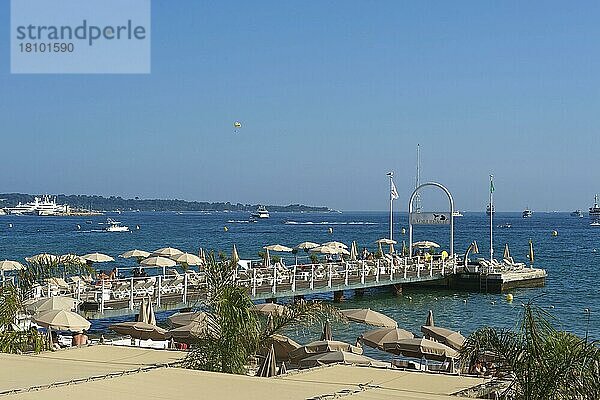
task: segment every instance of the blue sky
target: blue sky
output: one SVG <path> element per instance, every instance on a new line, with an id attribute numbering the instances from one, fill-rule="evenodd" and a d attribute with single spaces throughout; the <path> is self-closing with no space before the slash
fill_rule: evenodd
<path id="1" fill-rule="evenodd" d="M 488 173 L 495 173 L 497 210 L 568 210 L 587 207 L 600 187 L 599 149 L 600 90 L 600 2 L 541 2 L 269 1 L 205 2 L 201 1 L 152 1 L 152 73 L 148 75 L 11 75 L 8 27 L 0 37 L 0 129 L 1 135 L 0 192 L 75 193 L 260 203 L 306 203 L 348 210 L 385 210 L 388 204 L 387 170 L 394 170 L 400 197 L 396 207 L 404 210 L 414 181 L 416 143 L 422 146 L 422 180 L 437 180 L 451 189 L 461 210 L 483 210 L 488 199 Z M 436 193 L 424 193 L 424 208 L 436 208 L 442 198 Z M 10 26 L 8 1 L 0 6 L 0 26 Z M 232 125 L 237 119 L 244 125 L 236 134 Z"/>

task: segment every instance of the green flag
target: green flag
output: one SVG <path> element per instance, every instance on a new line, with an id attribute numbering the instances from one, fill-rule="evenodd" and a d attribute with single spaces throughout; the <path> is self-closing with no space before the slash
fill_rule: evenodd
<path id="1" fill-rule="evenodd" d="M 491 178 L 490 183 L 490 193 L 493 193 L 495 190 L 494 183 L 493 185 L 493 181 Z"/>

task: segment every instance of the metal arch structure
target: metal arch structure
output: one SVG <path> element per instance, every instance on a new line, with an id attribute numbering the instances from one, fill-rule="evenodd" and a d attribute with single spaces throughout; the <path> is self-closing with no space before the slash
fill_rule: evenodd
<path id="1" fill-rule="evenodd" d="M 453 258 L 454 252 L 454 203 L 453 198 L 450 192 L 446 187 L 439 183 L 435 182 L 426 182 L 416 187 L 411 196 L 409 202 L 409 253 L 412 257 L 413 245 L 413 225 L 411 221 L 411 215 L 413 211 L 413 202 L 418 193 L 422 188 L 430 186 L 436 187 L 444 191 L 448 198 L 450 207 L 450 252 L 449 256 Z"/>

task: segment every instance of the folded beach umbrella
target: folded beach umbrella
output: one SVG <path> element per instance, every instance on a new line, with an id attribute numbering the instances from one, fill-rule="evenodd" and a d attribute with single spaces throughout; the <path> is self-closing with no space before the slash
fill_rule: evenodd
<path id="1" fill-rule="evenodd" d="M 358 256 L 358 250 L 356 241 L 352 241 L 351 247 L 350 250 L 350 260 L 353 261 L 357 260 Z"/>
<path id="2" fill-rule="evenodd" d="M 171 259 L 179 264 L 184 264 L 188 266 L 198 266 L 203 264 L 202 259 L 199 257 L 193 254 L 189 253 L 184 253 L 171 257 Z"/>
<path id="3" fill-rule="evenodd" d="M 434 326 L 434 320 L 433 311 L 431 310 L 429 310 L 427 318 L 425 324 L 425 326 Z"/>
<path id="4" fill-rule="evenodd" d="M 285 375 L 287 373 L 287 369 L 285 363 L 286 362 L 282 362 L 280 368 L 279 366 L 278 375 Z"/>
<path id="5" fill-rule="evenodd" d="M 263 247 L 264 249 L 277 252 L 291 252 L 294 250 L 291 248 L 283 245 L 277 244 L 273 244 L 275 245 L 271 245 Z"/>
<path id="6" fill-rule="evenodd" d="M 97 263 L 114 261 L 114 258 L 108 255 L 96 252 L 94 253 L 90 253 L 83 256 L 81 258 L 87 261 Z"/>
<path id="7" fill-rule="evenodd" d="M 331 241 L 321 244 L 324 246 L 337 247 L 339 248 L 348 249 L 348 246 L 345 244 L 341 242 L 335 241 Z"/>
<path id="8" fill-rule="evenodd" d="M 253 308 L 256 311 L 264 315 L 281 315 L 285 312 L 286 308 L 285 306 L 279 304 L 273 303 L 262 303 L 260 304 L 255 304 Z"/>
<path id="9" fill-rule="evenodd" d="M 431 360 L 442 361 L 449 359 L 455 359 L 459 357 L 459 353 L 454 349 L 443 344 L 424 338 L 414 338 L 412 339 L 402 339 L 395 342 L 388 343 L 384 343 L 383 348 L 384 351 L 397 355 L 402 355 L 406 357 Z"/>
<path id="10" fill-rule="evenodd" d="M 143 266 L 162 267 L 172 267 L 176 265 L 177 263 L 169 258 L 158 256 L 155 256 L 142 260 L 140 264 Z"/>
<path id="11" fill-rule="evenodd" d="M 70 311 L 62 310 L 51 310 L 37 315 L 32 318 L 32 321 L 43 327 L 58 330 L 66 330 L 74 332 L 80 332 L 84 330 L 88 330 L 91 326 L 90 322 L 78 314 Z"/>
<path id="12" fill-rule="evenodd" d="M 119 257 L 124 258 L 146 258 L 150 256 L 150 253 L 146 251 L 135 249 L 134 249 L 121 254 Z"/>
<path id="13" fill-rule="evenodd" d="M 313 248 L 321 246 L 317 243 L 306 241 L 307 242 L 303 242 L 297 245 L 296 248 L 301 249 L 306 251 Z"/>
<path id="14" fill-rule="evenodd" d="M 264 361 L 260 367 L 257 376 L 264 377 L 271 377 L 276 375 L 277 373 L 275 354 L 275 351 L 272 344 L 270 349 L 266 356 Z"/>
<path id="15" fill-rule="evenodd" d="M 421 331 L 426 338 L 435 340 L 448 346 L 456 350 L 460 350 L 464 344 L 465 340 L 466 340 L 464 336 L 458 332 L 444 328 L 433 326 L 422 326 Z"/>
<path id="16" fill-rule="evenodd" d="M 390 343 L 395 342 L 399 340 L 406 339 L 411 339 L 415 337 L 412 333 L 400 328 L 379 328 L 364 333 L 359 339 L 361 343 L 370 347 L 378 349 L 383 350 L 384 343 Z"/>
<path id="17" fill-rule="evenodd" d="M 151 298 L 148 298 L 148 304 L 146 318 L 146 322 L 153 325 L 156 325 L 156 318 L 154 310 L 153 303 Z"/>
<path id="18" fill-rule="evenodd" d="M 264 266 L 266 267 L 270 267 L 271 263 L 269 250 L 267 249 L 265 250 L 264 261 Z"/>
<path id="19" fill-rule="evenodd" d="M 169 247 L 164 247 L 166 248 L 161 248 L 156 250 L 151 254 L 152 256 L 171 257 L 184 253 L 180 250 L 175 248 Z"/>
<path id="20" fill-rule="evenodd" d="M 53 310 L 62 310 L 71 311 L 81 302 L 73 298 L 61 296 L 53 296 L 48 298 L 38 299 L 32 302 L 25 303 L 24 305 L 26 310 L 30 312 L 37 313 L 42 313 Z"/>
<path id="21" fill-rule="evenodd" d="M 362 323 L 375 326 L 393 328 L 397 328 L 397 322 L 391 318 L 379 312 L 369 309 L 348 309 L 344 310 L 340 310 L 345 317 L 351 321 Z"/>
<path id="22" fill-rule="evenodd" d="M 361 348 L 344 342 L 331 340 L 333 341 L 318 341 L 312 342 L 295 350 L 290 353 L 290 359 L 293 361 L 298 361 L 312 355 L 324 353 L 332 351 L 344 351 L 354 353 L 359 355 L 363 353 L 363 349 Z"/>
<path id="23" fill-rule="evenodd" d="M 324 324 L 323 326 L 323 330 L 321 335 L 320 340 L 328 341 L 332 341 L 333 339 L 332 329 L 330 321 L 327 319 Z"/>
<path id="24" fill-rule="evenodd" d="M 240 258 L 235 244 L 234 244 L 232 249 L 231 260 L 231 264 L 235 266 L 240 260 Z"/>
<path id="25" fill-rule="evenodd" d="M 140 304 L 140 308 L 138 314 L 135 321 L 140 322 L 149 323 L 148 318 L 148 309 L 147 311 L 148 306 L 147 303 L 146 298 L 143 298 Z"/>
<path id="26" fill-rule="evenodd" d="M 146 340 L 150 339 L 155 340 L 165 340 L 167 331 L 166 330 L 155 325 L 137 321 L 135 322 L 125 322 L 113 324 L 108 328 L 120 334 L 128 335 L 135 339 Z"/>
<path id="27" fill-rule="evenodd" d="M 505 246 L 503 256 L 503 258 L 508 259 L 510 258 L 510 253 L 508 243 L 506 243 Z"/>
<path id="28" fill-rule="evenodd" d="M 357 365 L 366 366 L 389 367 L 390 363 L 385 363 L 365 356 L 343 351 L 335 351 L 313 355 L 305 358 L 299 361 L 299 366 L 302 368 L 310 368 L 330 364 L 334 364 Z"/>
<path id="29" fill-rule="evenodd" d="M 167 318 L 167 323 L 171 326 L 175 328 L 185 326 L 193 322 L 200 323 L 206 319 L 206 313 L 201 311 L 196 311 L 194 312 L 178 312 L 172 315 Z"/>

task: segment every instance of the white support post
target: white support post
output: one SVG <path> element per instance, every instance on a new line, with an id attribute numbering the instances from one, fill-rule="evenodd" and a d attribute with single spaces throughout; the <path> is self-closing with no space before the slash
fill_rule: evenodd
<path id="1" fill-rule="evenodd" d="M 184 284 L 183 293 L 183 297 L 182 299 L 184 304 L 187 304 L 188 286 L 188 275 L 186 272 L 184 275 Z"/>
<path id="2" fill-rule="evenodd" d="M 453 257 L 453 274 L 456 274 L 456 258 Z"/>
<path id="3" fill-rule="evenodd" d="M 430 262 L 430 277 L 434 276 L 433 275 L 433 258 Z"/>
<path id="4" fill-rule="evenodd" d="M 76 287 L 77 295 L 78 304 L 80 303 L 81 297 L 81 280 L 78 280 L 77 283 Z"/>
<path id="5" fill-rule="evenodd" d="M 157 307 L 160 307 L 161 305 L 162 280 L 162 276 L 158 276 L 157 279 L 157 290 L 156 299 L 157 299 L 156 303 Z"/>
<path id="6" fill-rule="evenodd" d="M 310 289 L 313 290 L 314 288 L 314 264 L 311 264 L 311 270 L 310 285 Z"/>
<path id="7" fill-rule="evenodd" d="M 51 296 L 51 286 L 50 279 L 48 282 L 47 297 L 50 298 Z"/>
<path id="8" fill-rule="evenodd" d="M 164 266 L 163 265 L 162 270 L 163 276 L 167 275 L 166 274 L 166 267 Z"/>
<path id="9" fill-rule="evenodd" d="M 130 278 L 130 292 L 129 305 L 129 309 L 132 310 L 134 309 L 134 277 Z"/>
<path id="10" fill-rule="evenodd" d="M 443 277 L 444 276 L 445 268 L 445 260 L 442 259 L 441 273 Z"/>
<path id="11" fill-rule="evenodd" d="M 293 271 L 292 282 L 292 292 L 295 292 L 296 288 L 296 281 L 297 265 L 294 265 Z"/>
<path id="12" fill-rule="evenodd" d="M 331 288 L 332 286 L 332 269 L 331 264 L 329 264 L 328 273 L 328 287 Z"/>
<path id="13" fill-rule="evenodd" d="M 252 281 L 253 279 L 252 296 L 255 297 L 256 295 L 256 268 L 253 268 L 253 276 Z"/>
<path id="14" fill-rule="evenodd" d="M 404 266 L 404 278 L 406 281 L 407 277 L 407 272 L 408 266 L 406 263 Z"/>
<path id="15" fill-rule="evenodd" d="M 347 261 L 345 264 L 345 286 L 348 286 L 349 280 L 349 264 Z"/>
<path id="16" fill-rule="evenodd" d="M 273 278 L 272 293 L 275 294 L 276 292 L 277 274 L 277 269 L 275 264 L 273 267 Z"/>
<path id="17" fill-rule="evenodd" d="M 390 266 L 390 281 L 394 280 L 393 279 L 393 277 L 394 267 L 395 267 L 393 261 L 392 262 Z"/>
<path id="18" fill-rule="evenodd" d="M 105 289 L 105 281 L 106 280 L 102 279 L 101 284 L 101 290 L 100 309 L 100 313 L 102 314 L 104 313 L 105 305 L 104 293 Z"/>
<path id="19" fill-rule="evenodd" d="M 379 261 L 381 260 L 377 260 L 376 269 L 376 280 L 377 284 L 379 282 L 380 270 L 380 263 Z"/>
<path id="20" fill-rule="evenodd" d="M 361 279 L 361 284 L 364 284 L 365 282 L 365 262 L 362 262 Z"/>
<path id="21" fill-rule="evenodd" d="M 417 273 L 417 278 L 420 278 L 420 274 L 421 270 L 420 264 L 418 264 L 416 265 Z"/>

